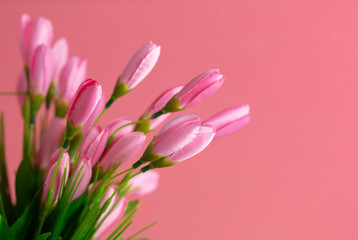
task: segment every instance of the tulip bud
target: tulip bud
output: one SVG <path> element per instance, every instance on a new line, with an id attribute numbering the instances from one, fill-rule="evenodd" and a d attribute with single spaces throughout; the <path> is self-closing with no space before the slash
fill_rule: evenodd
<path id="1" fill-rule="evenodd" d="M 215 135 L 215 130 L 210 126 L 204 126 L 200 124 L 200 119 L 194 115 L 188 114 L 177 117 L 170 121 L 160 130 L 158 134 L 149 145 L 142 156 L 140 160 L 133 164 L 133 168 L 137 168 L 142 164 L 146 162 L 151 162 L 150 167 L 146 169 L 170 166 L 175 164 L 177 162 L 182 161 L 198 153 L 208 145 Z"/>
<path id="2" fill-rule="evenodd" d="M 152 42 L 149 42 L 137 51 L 128 63 L 120 76 L 117 82 L 111 98 L 106 107 L 108 108 L 115 100 L 127 93 L 140 83 L 150 72 L 152 70 L 158 59 L 160 54 L 160 47 Z"/>
<path id="3" fill-rule="evenodd" d="M 203 73 L 197 76 L 184 86 L 182 90 L 177 93 L 166 105 L 162 110 L 163 113 L 179 111 L 196 104 L 207 98 L 216 92 L 222 85 L 224 81 L 223 75 L 219 71 L 218 69 L 214 69 Z"/>
<path id="4" fill-rule="evenodd" d="M 59 159 L 61 151 L 61 149 L 58 149 L 52 156 L 48 166 L 45 173 L 44 180 L 42 196 L 41 197 L 42 201 L 46 200 L 48 192 L 50 188 L 53 177 L 58 161 L 60 161 L 58 170 L 55 179 L 53 187 L 53 194 L 52 199 L 56 200 L 57 202 L 61 188 L 62 179 L 64 178 L 64 183 L 66 183 L 68 178 L 69 172 L 69 161 L 70 161 L 68 153 L 65 152 L 60 160 Z"/>
<path id="5" fill-rule="evenodd" d="M 126 208 L 128 202 L 125 198 L 121 198 L 117 204 L 117 202 L 119 197 L 120 196 L 116 195 L 110 200 L 110 203 L 107 209 L 101 216 L 98 221 L 98 223 L 102 222 L 102 224 L 101 225 L 97 230 L 94 235 L 94 239 L 97 239 L 104 233 L 109 229 L 110 229 L 112 225 L 118 222 L 122 216 Z M 110 186 L 101 203 L 101 207 L 104 207 L 103 206 L 108 199 L 110 199 L 115 192 L 117 187 L 115 185 L 111 185 L 113 186 Z M 110 213 L 108 212 L 112 209 Z M 103 223 L 102 221 L 104 219 Z"/>
<path id="6" fill-rule="evenodd" d="M 49 125 L 49 126 L 44 133 L 44 134 L 41 140 L 40 147 L 38 155 L 38 161 L 40 168 L 44 168 L 48 166 L 49 160 L 51 156 L 56 150 L 59 146 L 62 137 L 64 133 L 65 127 L 65 123 L 64 119 L 62 119 L 54 118 Z"/>
<path id="7" fill-rule="evenodd" d="M 159 181 L 159 177 L 160 177 L 159 173 L 153 170 L 150 171 L 146 172 L 138 175 L 128 181 L 128 184 L 132 185 L 131 186 L 131 187 L 129 195 L 131 197 L 135 197 L 135 198 L 144 196 L 151 193 L 157 189 Z"/>
<path id="8" fill-rule="evenodd" d="M 237 131 L 243 127 L 248 124 L 251 118 L 249 115 L 249 105 L 246 104 L 242 105 L 226 109 L 214 115 L 202 123 L 213 126 L 215 128 L 216 132 L 215 138 L 218 138 L 226 136 L 232 133 Z"/>
<path id="9" fill-rule="evenodd" d="M 119 118 L 112 120 L 104 127 L 108 129 L 109 135 L 111 135 L 119 128 L 124 125 L 133 122 L 127 117 L 119 117 Z M 114 137 L 118 139 L 119 138 L 129 133 L 133 132 L 134 126 L 135 125 L 129 125 L 125 127 L 124 127 L 115 133 Z"/>
<path id="10" fill-rule="evenodd" d="M 156 99 L 154 101 L 148 108 L 145 113 L 141 116 L 140 120 L 148 119 L 149 118 L 154 114 L 161 110 L 174 95 L 180 91 L 183 87 L 184 86 L 176 86 L 169 89 L 164 92 Z M 151 131 L 168 118 L 170 114 L 165 114 L 153 119 L 141 122 L 136 125 L 135 131 L 141 131 L 145 133 L 147 133 Z"/>
<path id="11" fill-rule="evenodd" d="M 29 66 L 34 53 L 38 46 L 43 45 L 50 47 L 52 43 L 53 35 L 53 26 L 49 20 L 42 17 L 40 17 L 33 22 L 28 14 L 23 14 L 21 18 L 20 31 L 20 45 L 21 51 L 25 64 Z"/>
<path id="12" fill-rule="evenodd" d="M 67 62 L 62 69 L 59 80 L 58 87 L 59 94 L 59 98 L 56 103 L 56 115 L 59 117 L 63 117 L 66 115 L 69 106 L 72 102 L 78 89 L 81 84 L 85 79 L 87 66 L 87 61 L 85 60 L 81 62 L 78 57 L 71 57 Z"/>
<path id="13" fill-rule="evenodd" d="M 88 157 L 90 161 L 92 166 L 95 166 L 105 148 L 108 137 L 108 131 L 105 127 L 103 130 L 100 126 L 94 126 L 87 134 L 84 138 L 78 150 L 79 152 Z"/>
<path id="14" fill-rule="evenodd" d="M 77 92 L 74 100 L 68 114 L 66 129 L 66 137 L 70 140 L 80 131 L 84 124 L 92 113 L 96 107 L 102 95 L 102 88 L 100 84 L 95 80 L 91 79 L 87 79 L 80 87 Z"/>
<path id="15" fill-rule="evenodd" d="M 97 118 L 101 113 L 105 106 L 105 96 L 103 92 L 102 93 L 101 97 L 96 107 L 93 111 L 92 113 L 83 126 L 83 128 L 81 130 L 82 133 L 85 133 L 90 129 Z"/>
<path id="16" fill-rule="evenodd" d="M 54 80 L 56 83 L 58 79 L 62 69 L 66 63 L 68 56 L 68 44 L 65 38 L 60 38 L 54 45 L 52 49 L 53 54 L 54 58 Z"/>
<path id="17" fill-rule="evenodd" d="M 53 57 L 51 49 L 45 45 L 40 45 L 36 50 L 33 56 L 32 63 L 30 70 L 30 80 L 29 85 L 32 116 L 35 116 L 40 108 L 47 94 L 53 74 Z"/>
<path id="18" fill-rule="evenodd" d="M 77 189 L 72 200 L 73 201 L 83 194 L 82 193 L 86 190 L 88 185 L 90 182 L 92 175 L 92 166 L 89 159 L 85 156 L 81 155 L 79 160 L 78 161 L 76 168 L 74 171 L 72 180 L 71 185 L 75 184 L 74 187 L 72 185 L 71 188 L 76 189 L 77 186 Z M 77 177 L 77 182 L 76 180 Z"/>
<path id="19" fill-rule="evenodd" d="M 105 171 L 109 170 L 117 161 L 124 163 L 131 159 L 140 149 L 144 142 L 146 137 L 143 133 L 139 132 L 132 132 L 118 139 L 115 139 L 108 149 L 104 154 L 100 161 L 100 166 L 104 168 Z"/>

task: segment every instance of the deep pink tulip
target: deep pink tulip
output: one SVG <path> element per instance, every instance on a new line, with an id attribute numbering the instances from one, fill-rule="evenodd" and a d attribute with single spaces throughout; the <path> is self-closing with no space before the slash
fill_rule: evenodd
<path id="1" fill-rule="evenodd" d="M 179 92 L 183 87 L 182 85 L 178 85 L 171 88 L 163 92 L 159 97 L 155 99 L 142 116 L 141 119 L 146 119 L 150 117 L 154 114 L 161 110 L 175 94 Z M 141 124 L 137 124 L 136 129 L 136 130 L 146 132 L 152 131 L 155 128 L 168 118 L 171 115 L 168 113 L 169 114 L 164 114 L 154 119 L 153 119 L 146 123 L 145 122 Z"/>
<path id="2" fill-rule="evenodd" d="M 58 161 L 60 161 L 59 167 L 56 175 L 53 187 L 53 198 L 56 202 L 57 201 L 60 191 L 62 179 L 64 178 L 64 183 L 66 183 L 68 178 L 69 172 L 69 160 L 70 162 L 69 156 L 67 152 L 65 152 L 60 160 L 58 160 L 60 155 L 61 149 L 58 149 L 52 156 L 49 162 L 49 164 L 47 168 L 45 173 L 44 180 L 43 190 L 41 198 L 43 201 L 46 200 L 48 192 L 50 188 L 52 180 Z"/>
<path id="3" fill-rule="evenodd" d="M 58 80 L 62 69 L 66 63 L 68 56 L 68 44 L 65 38 L 60 38 L 54 45 L 52 49 L 54 61 L 54 75 L 53 79 L 56 83 Z"/>
<path id="4" fill-rule="evenodd" d="M 109 170 L 115 163 L 119 161 L 123 164 L 132 158 L 141 148 L 146 138 L 144 134 L 140 132 L 132 132 L 118 139 L 115 139 L 108 149 L 104 154 L 100 161 L 100 166 L 104 168 L 105 171 Z"/>
<path id="5" fill-rule="evenodd" d="M 115 195 L 112 199 L 107 209 L 101 216 L 98 221 L 99 224 L 105 217 L 105 219 L 94 235 L 94 239 L 98 239 L 98 238 L 115 224 L 117 224 L 122 217 L 123 214 L 127 206 L 127 202 L 126 198 L 122 197 L 116 205 L 116 203 L 118 200 L 119 196 Z M 113 185 L 109 187 L 109 188 L 101 203 L 101 207 L 103 206 L 108 199 L 110 199 L 113 194 L 116 190 L 116 186 Z M 112 211 L 108 214 L 108 213 L 112 208 Z M 107 213 L 108 215 L 106 218 Z"/>
<path id="6" fill-rule="evenodd" d="M 148 75 L 155 65 L 159 57 L 160 53 L 160 47 L 152 42 L 147 42 L 143 47 L 138 50 L 130 60 L 123 71 L 119 79 L 119 83 L 125 83 L 128 90 L 133 89 L 137 85 Z"/>
<path id="7" fill-rule="evenodd" d="M 96 107 L 83 126 L 81 130 L 82 133 L 86 133 L 89 129 L 90 130 L 93 124 L 97 118 L 104 108 L 105 106 L 105 96 L 103 92 L 102 93 L 101 97 Z"/>
<path id="8" fill-rule="evenodd" d="M 37 48 L 33 56 L 31 65 L 30 70 L 30 92 L 36 95 L 41 94 L 46 97 L 53 75 L 53 57 L 52 50 L 48 46 L 44 45 L 39 45 Z"/>
<path id="9" fill-rule="evenodd" d="M 198 103 L 207 98 L 216 92 L 222 85 L 224 81 L 223 75 L 219 71 L 218 69 L 214 69 L 203 73 L 197 76 L 184 86 L 182 90 L 175 95 L 168 103 L 164 109 L 169 112 L 176 111 L 192 106 Z"/>
<path id="10" fill-rule="evenodd" d="M 119 128 L 124 125 L 133 122 L 127 117 L 119 117 L 119 118 L 112 120 L 104 127 L 108 129 L 109 135 L 111 135 Z M 121 129 L 114 135 L 116 139 L 127 134 L 131 132 L 133 132 L 134 126 L 135 125 L 129 125 L 125 127 L 124 127 Z"/>
<path id="11" fill-rule="evenodd" d="M 66 123 L 64 119 L 54 118 L 50 123 L 43 136 L 41 140 L 40 147 L 38 154 L 38 160 L 40 168 L 44 168 L 48 166 L 49 160 L 51 156 L 56 150 L 59 147 L 60 141 L 64 133 Z"/>
<path id="12" fill-rule="evenodd" d="M 71 184 L 71 185 L 75 184 L 74 190 L 77 186 L 77 189 L 72 200 L 72 201 L 78 198 L 87 188 L 92 176 L 92 166 L 89 159 L 85 156 L 81 155 L 79 159 L 77 165 L 75 170 L 74 168 L 73 176 Z M 78 176 L 78 179 L 76 183 L 75 182 L 75 181 Z"/>
<path id="13" fill-rule="evenodd" d="M 40 45 L 45 45 L 51 47 L 52 42 L 53 38 L 53 28 L 52 24 L 49 20 L 42 17 L 37 18 L 35 21 L 32 21 L 29 15 L 23 14 L 21 18 L 20 29 L 20 47 L 24 62 L 29 66 L 31 64 L 31 60 L 36 49 Z"/>
<path id="14" fill-rule="evenodd" d="M 99 159 L 105 148 L 108 137 L 108 130 L 105 128 L 102 129 L 100 126 L 96 125 L 88 132 L 82 141 L 78 151 L 79 152 L 88 157 L 90 161 L 92 166 L 96 166 L 95 165 Z"/>
<path id="15" fill-rule="evenodd" d="M 216 133 L 215 138 L 218 138 L 226 136 L 232 133 L 237 131 L 243 127 L 248 124 L 251 118 L 249 115 L 249 105 L 246 104 L 242 105 L 226 109 L 214 115 L 202 123 L 213 126 L 216 130 Z"/>
<path id="16" fill-rule="evenodd" d="M 92 113 L 96 107 L 102 95 L 102 88 L 100 84 L 95 80 L 91 79 L 87 79 L 80 87 L 77 92 L 74 100 L 68 114 L 68 117 L 72 124 L 72 126 L 76 127 L 84 124 Z"/>
<path id="17" fill-rule="evenodd" d="M 135 197 L 133 198 L 141 197 L 145 195 L 149 194 L 156 190 L 158 186 L 160 176 L 158 172 L 154 170 L 153 170 L 140 174 L 129 180 L 128 184 L 132 185 L 131 186 L 131 189 L 128 197 Z"/>

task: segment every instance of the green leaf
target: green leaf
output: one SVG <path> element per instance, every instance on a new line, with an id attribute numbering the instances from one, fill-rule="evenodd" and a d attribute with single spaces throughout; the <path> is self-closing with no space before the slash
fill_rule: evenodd
<path id="1" fill-rule="evenodd" d="M 33 230 L 35 226 L 33 225 L 36 223 L 36 219 L 38 218 L 39 207 L 40 195 L 38 194 L 32 201 L 28 208 L 25 211 L 15 223 L 11 226 L 11 230 L 16 237 L 16 240 L 22 240 L 31 235 L 31 231 L 30 233 L 29 231 Z"/>
<path id="2" fill-rule="evenodd" d="M 12 240 L 16 240 L 8 225 L 7 224 L 4 220 L 2 216 L 0 216 L 0 239 Z"/>
<path id="3" fill-rule="evenodd" d="M 125 216 L 131 212 L 138 204 L 139 202 L 138 200 L 134 200 L 134 201 L 129 202 L 126 208 L 124 215 Z"/>
<path id="4" fill-rule="evenodd" d="M 16 187 L 17 207 L 19 214 L 22 214 L 26 208 L 31 202 L 35 195 L 37 190 L 36 178 L 36 174 L 29 159 L 30 158 L 25 158 L 20 164 L 20 165 L 16 174 L 16 181 L 15 183 Z"/>
<path id="5" fill-rule="evenodd" d="M 44 233 L 40 235 L 35 239 L 37 240 L 47 240 L 48 238 L 51 234 L 50 232 L 46 232 L 48 233 Z"/>

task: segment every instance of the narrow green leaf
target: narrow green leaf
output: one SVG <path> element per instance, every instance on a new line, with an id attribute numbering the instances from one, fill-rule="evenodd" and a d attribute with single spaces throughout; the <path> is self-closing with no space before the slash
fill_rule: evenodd
<path id="1" fill-rule="evenodd" d="M 131 212 L 132 210 L 133 209 L 137 206 L 139 202 L 138 200 L 134 200 L 134 201 L 129 202 L 126 208 L 124 215 L 125 216 Z"/>
<path id="2" fill-rule="evenodd" d="M 37 240 L 47 240 L 51 234 L 50 232 L 46 232 L 48 233 L 44 233 L 40 235 L 35 239 Z"/>
<path id="3" fill-rule="evenodd" d="M 8 183 L 7 169 L 6 165 L 5 152 L 5 138 L 4 119 L 4 115 L 2 112 L 0 115 L 0 178 L 1 184 L 4 190 L 7 191 L 8 191 L 9 188 Z"/>
<path id="4" fill-rule="evenodd" d="M 2 216 L 0 216 L 0 239 L 12 240 L 16 240 L 14 236 L 6 222 L 4 220 Z"/>
<path id="5" fill-rule="evenodd" d="M 34 197 L 37 191 L 36 176 L 36 174 L 29 159 L 30 158 L 25 158 L 20 164 L 20 165 L 16 174 L 16 183 L 15 181 L 16 189 L 17 205 L 19 215 L 20 214 L 22 214 L 26 208 L 30 203 Z"/>

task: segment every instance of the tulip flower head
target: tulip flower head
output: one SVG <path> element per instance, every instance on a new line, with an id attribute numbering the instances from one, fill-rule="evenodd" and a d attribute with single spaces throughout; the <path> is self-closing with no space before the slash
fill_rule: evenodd
<path id="1" fill-rule="evenodd" d="M 106 124 L 105 128 L 107 128 L 110 136 L 111 135 L 114 134 L 114 138 L 120 139 L 119 138 L 128 134 L 129 133 L 133 132 L 134 128 L 134 125 L 129 125 L 124 127 L 117 131 L 117 129 L 118 129 L 123 126 L 132 122 L 128 117 L 120 117 L 111 121 L 107 124 Z"/>
<path id="2" fill-rule="evenodd" d="M 131 189 L 129 195 L 131 197 L 141 197 L 145 195 L 149 194 L 156 190 L 158 186 L 160 176 L 158 172 L 154 170 L 151 170 L 144 173 L 138 175 L 128 181 L 128 185 L 129 183 L 131 185 Z"/>
<path id="3" fill-rule="evenodd" d="M 249 105 L 245 104 L 238 106 L 227 109 L 220 112 L 214 115 L 202 123 L 213 126 L 216 130 L 216 133 L 215 138 L 218 138 L 226 136 L 237 131 L 243 127 L 248 124 L 251 118 L 249 115 Z"/>
<path id="4" fill-rule="evenodd" d="M 60 38 L 54 45 L 52 49 L 54 61 L 54 75 L 53 79 L 56 83 L 58 80 L 62 69 L 66 63 L 68 56 L 68 44 L 65 38 Z"/>

